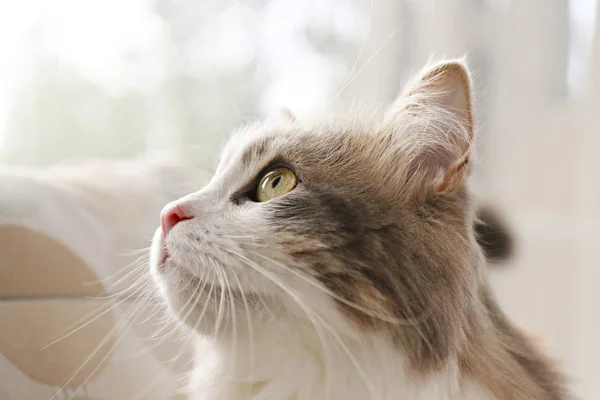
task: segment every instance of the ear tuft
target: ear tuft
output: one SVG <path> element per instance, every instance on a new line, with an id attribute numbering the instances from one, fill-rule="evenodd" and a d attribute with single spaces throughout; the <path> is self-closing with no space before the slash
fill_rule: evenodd
<path id="1" fill-rule="evenodd" d="M 471 137 L 473 133 L 471 81 L 470 75 L 466 66 L 461 60 L 453 60 L 437 64 L 427 69 L 410 90 L 408 96 L 415 96 L 418 102 L 420 97 L 422 102 L 435 102 L 461 120 Z"/>

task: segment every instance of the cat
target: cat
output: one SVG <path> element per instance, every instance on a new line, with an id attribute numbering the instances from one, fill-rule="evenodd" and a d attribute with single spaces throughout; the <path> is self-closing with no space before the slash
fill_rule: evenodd
<path id="1" fill-rule="evenodd" d="M 409 399 L 470 400 L 478 399 L 561 400 L 570 398 L 563 376 L 527 336 L 514 326 L 500 309 L 486 280 L 484 254 L 476 239 L 476 212 L 467 182 L 473 159 L 474 129 L 470 72 L 462 60 L 450 60 L 426 67 L 387 110 L 358 112 L 322 121 L 301 121 L 288 114 L 238 129 L 226 145 L 213 178 L 204 188 L 165 206 L 151 249 L 151 272 L 171 312 L 197 335 L 196 366 L 189 385 L 193 400 Z"/>

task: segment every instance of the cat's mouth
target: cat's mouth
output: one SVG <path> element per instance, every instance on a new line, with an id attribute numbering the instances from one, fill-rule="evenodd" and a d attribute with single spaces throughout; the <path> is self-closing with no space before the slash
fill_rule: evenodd
<path id="1" fill-rule="evenodd" d="M 153 245 L 157 247 L 158 251 L 157 250 L 158 255 L 157 255 L 155 264 L 158 271 L 165 272 L 165 271 L 170 255 L 160 229 L 157 229 L 153 241 L 154 241 Z"/>
<path id="2" fill-rule="evenodd" d="M 184 276 L 188 278 L 193 278 L 197 279 L 197 276 L 182 265 L 173 260 L 166 245 L 162 242 L 160 249 L 160 253 L 158 258 L 157 269 L 161 274 L 175 273 L 179 276 Z"/>
<path id="3" fill-rule="evenodd" d="M 197 277 L 192 273 L 185 268 L 179 265 L 171 259 L 169 252 L 167 248 L 163 246 L 161 250 L 160 256 L 158 260 L 157 270 L 163 275 L 167 274 L 174 273 L 178 276 L 182 277 L 186 277 L 188 279 L 197 279 Z"/>
<path id="4" fill-rule="evenodd" d="M 169 258 L 169 253 L 163 244 L 161 247 L 157 262 L 156 267 L 159 272 L 166 272 L 167 264 L 167 262 Z"/>
<path id="5" fill-rule="evenodd" d="M 167 249 L 163 246 L 161 249 L 161 251 L 159 261 L 159 268 L 164 268 L 168 259 L 169 259 L 169 253 Z"/>

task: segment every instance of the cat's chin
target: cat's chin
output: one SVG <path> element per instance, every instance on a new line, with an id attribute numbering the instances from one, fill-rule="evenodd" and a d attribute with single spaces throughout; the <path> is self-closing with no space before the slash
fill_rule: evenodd
<path id="1" fill-rule="evenodd" d="M 199 333 L 205 333 L 215 329 L 216 322 L 219 303 L 220 289 L 210 283 L 204 282 L 190 274 L 172 270 L 168 265 L 157 268 L 160 270 L 159 285 L 160 289 L 172 315 L 183 324 Z"/>

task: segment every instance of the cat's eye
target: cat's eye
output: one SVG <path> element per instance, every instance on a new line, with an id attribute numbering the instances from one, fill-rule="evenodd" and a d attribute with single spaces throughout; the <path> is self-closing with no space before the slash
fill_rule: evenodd
<path id="1" fill-rule="evenodd" d="M 295 174 L 291 169 L 284 167 L 280 167 L 271 170 L 264 174 L 260 180 L 256 192 L 256 201 L 261 202 L 265 202 L 284 195 L 294 189 L 297 184 L 297 178 Z"/>

